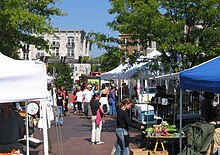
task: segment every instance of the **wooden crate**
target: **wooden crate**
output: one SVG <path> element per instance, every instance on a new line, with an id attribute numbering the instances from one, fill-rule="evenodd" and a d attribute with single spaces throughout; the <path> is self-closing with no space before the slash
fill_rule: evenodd
<path id="1" fill-rule="evenodd" d="M 168 151 L 164 150 L 166 151 L 149 151 L 149 155 L 169 155 Z"/>
<path id="2" fill-rule="evenodd" d="M 149 155 L 149 150 L 137 149 L 130 149 L 130 155 Z"/>

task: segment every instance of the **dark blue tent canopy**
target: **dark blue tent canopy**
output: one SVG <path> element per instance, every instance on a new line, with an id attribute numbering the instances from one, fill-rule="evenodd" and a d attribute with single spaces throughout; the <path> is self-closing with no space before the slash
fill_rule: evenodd
<path id="1" fill-rule="evenodd" d="M 202 91 L 206 91 L 216 93 L 220 93 L 220 56 L 217 57 L 201 64 L 192 68 L 180 72 L 180 88 L 183 89 L 193 90 Z"/>

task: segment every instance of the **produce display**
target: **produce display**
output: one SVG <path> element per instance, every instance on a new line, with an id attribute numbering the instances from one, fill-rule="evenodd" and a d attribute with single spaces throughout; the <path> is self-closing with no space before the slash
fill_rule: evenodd
<path id="1" fill-rule="evenodd" d="M 179 136 L 179 132 L 177 128 L 176 129 L 176 125 L 170 125 L 166 122 L 163 122 L 159 125 L 153 125 L 153 127 L 148 127 L 145 131 L 148 136 Z"/>
<path id="2" fill-rule="evenodd" d="M 12 153 L 0 153 L 0 155 L 20 155 L 20 150 L 16 150 L 14 149 L 10 152 Z"/>

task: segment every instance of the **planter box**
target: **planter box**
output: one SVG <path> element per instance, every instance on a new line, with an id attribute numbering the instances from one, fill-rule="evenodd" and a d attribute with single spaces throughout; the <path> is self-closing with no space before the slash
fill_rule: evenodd
<path id="1" fill-rule="evenodd" d="M 149 150 L 137 149 L 130 149 L 130 155 L 149 155 L 150 150 L 149 152 Z"/>

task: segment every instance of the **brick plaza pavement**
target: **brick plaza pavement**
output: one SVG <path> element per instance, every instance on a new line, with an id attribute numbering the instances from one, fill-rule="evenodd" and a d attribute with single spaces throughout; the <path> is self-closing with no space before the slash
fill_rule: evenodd
<path id="1" fill-rule="evenodd" d="M 70 116 L 65 116 L 64 119 L 64 125 L 60 127 L 60 128 L 62 135 L 62 143 L 63 155 L 110 155 L 111 153 L 112 147 L 116 139 L 115 133 L 116 123 L 115 119 L 111 117 L 107 116 L 106 118 L 106 122 L 103 126 L 102 134 L 101 135 L 101 140 L 105 142 L 104 143 L 103 145 L 92 145 L 88 142 L 90 142 L 91 132 L 91 120 L 75 114 L 71 113 L 70 112 Z M 50 129 L 49 131 L 51 144 L 52 149 L 50 154 L 53 155 L 60 155 L 60 152 L 58 148 L 57 133 L 57 128 L 53 125 Z M 31 155 L 43 155 L 43 144 L 36 149 L 31 149 Z M 131 139 L 133 140 L 138 136 L 139 138 L 140 133 L 141 132 L 137 130 L 134 130 L 130 131 L 130 133 L 131 137 L 136 137 Z M 40 133 L 36 132 L 35 137 L 41 140 L 43 136 L 41 132 Z M 137 146 L 132 143 L 131 142 L 130 147 L 131 148 L 137 148 Z"/>

